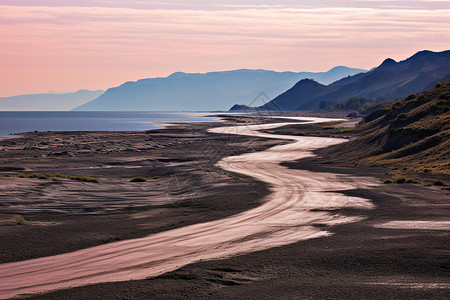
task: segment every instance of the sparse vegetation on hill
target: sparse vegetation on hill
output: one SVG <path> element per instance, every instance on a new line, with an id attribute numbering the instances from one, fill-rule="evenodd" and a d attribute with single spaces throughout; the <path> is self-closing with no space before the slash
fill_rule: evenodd
<path id="1" fill-rule="evenodd" d="M 358 165 L 373 166 L 385 166 L 411 170 L 417 172 L 450 174 L 450 82 L 438 83 L 434 89 L 418 94 L 412 94 L 401 100 L 386 104 L 381 108 L 368 115 L 359 125 L 356 131 L 359 133 L 359 137 L 351 142 L 334 147 L 333 151 L 350 155 L 356 160 Z"/>
<path id="2" fill-rule="evenodd" d="M 359 97 L 352 97 L 342 102 L 336 103 L 333 101 L 321 101 L 319 109 L 325 109 L 348 110 L 354 110 L 362 112 L 362 111 L 366 111 L 380 105 L 380 102 L 372 99 L 363 98 Z"/>

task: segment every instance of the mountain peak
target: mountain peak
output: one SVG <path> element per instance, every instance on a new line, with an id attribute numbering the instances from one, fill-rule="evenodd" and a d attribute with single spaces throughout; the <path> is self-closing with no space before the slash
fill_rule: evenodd
<path id="1" fill-rule="evenodd" d="M 179 77 L 187 74 L 183 72 L 175 72 L 171 74 L 166 78 L 170 78 Z"/>
<path id="2" fill-rule="evenodd" d="M 307 78 L 299 81 L 293 86 L 296 87 L 301 87 L 311 89 L 315 89 L 321 87 L 322 87 L 326 86 L 312 79 Z"/>
<path id="3" fill-rule="evenodd" d="M 350 67 L 342 66 L 336 66 L 332 68 L 327 71 L 328 72 L 333 72 L 337 71 L 348 70 L 349 68 Z"/>
<path id="4" fill-rule="evenodd" d="M 320 85 L 320 83 L 318 83 L 318 82 L 314 80 L 309 78 L 306 78 L 301 80 L 297 83 L 300 84 L 300 83 L 303 84 L 316 85 Z"/>
<path id="5" fill-rule="evenodd" d="M 394 65 L 397 63 L 394 59 L 390 58 L 386 58 L 388 59 L 385 59 L 381 65 L 378 67 L 386 67 Z"/>
<path id="6" fill-rule="evenodd" d="M 416 58 L 425 56 L 435 53 L 429 50 L 423 50 L 421 51 L 420 51 L 413 55 L 411 58 Z"/>

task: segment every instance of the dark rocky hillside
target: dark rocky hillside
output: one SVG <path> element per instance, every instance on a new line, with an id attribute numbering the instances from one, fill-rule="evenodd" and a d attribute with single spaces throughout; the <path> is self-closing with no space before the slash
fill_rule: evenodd
<path id="1" fill-rule="evenodd" d="M 418 94 L 412 94 L 401 100 L 385 104 L 383 107 L 371 113 L 360 122 L 355 130 L 359 137 L 352 141 L 326 149 L 324 153 L 341 159 L 352 160 L 358 165 L 373 166 L 384 166 L 419 172 L 450 174 L 450 81 L 445 83 L 438 83 L 434 89 Z"/>

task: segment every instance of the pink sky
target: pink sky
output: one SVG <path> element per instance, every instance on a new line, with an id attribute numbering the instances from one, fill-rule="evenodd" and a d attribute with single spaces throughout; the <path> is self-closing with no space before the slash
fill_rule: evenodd
<path id="1" fill-rule="evenodd" d="M 277 1 L 225 0 L 172 1 L 118 0 L 0 0 L 0 96 L 51 91 L 74 91 L 80 89 L 106 89 L 130 80 L 166 76 L 176 71 L 193 72 L 204 72 L 245 68 L 300 71 L 325 71 L 337 65 L 343 65 L 368 69 L 378 65 L 387 57 L 402 60 L 421 50 L 441 51 L 450 49 L 450 1 L 427 1 L 351 0 L 347 1 L 313 0 L 300 1 L 286 0 Z"/>

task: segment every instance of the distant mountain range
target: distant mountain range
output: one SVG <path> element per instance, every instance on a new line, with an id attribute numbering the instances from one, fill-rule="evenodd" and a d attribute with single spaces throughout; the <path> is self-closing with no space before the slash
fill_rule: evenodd
<path id="1" fill-rule="evenodd" d="M 92 100 L 104 93 L 103 90 L 92 91 L 86 90 L 81 90 L 71 93 L 65 93 L 61 94 L 51 93 L 35 94 L 21 95 L 9 97 L 0 97 L 0 111 L 67 111 Z"/>
<path id="2" fill-rule="evenodd" d="M 79 111 L 133 111 L 137 110 L 160 111 L 204 111 L 227 110 L 236 102 L 251 104 L 254 99 L 263 92 L 269 99 L 280 94 L 298 81 L 305 78 L 312 78 L 323 84 L 328 84 L 342 78 L 363 72 L 367 70 L 349 68 L 340 65 L 326 72 L 313 73 L 309 72 L 279 72 L 264 70 L 239 70 L 207 73 L 201 74 L 176 72 L 165 78 L 151 78 L 125 83 L 117 87 L 109 89 L 95 100 L 79 106 L 73 109 Z"/>
<path id="3" fill-rule="evenodd" d="M 395 100 L 406 96 L 411 93 L 421 92 L 431 88 L 439 81 L 444 82 L 450 80 L 450 51 L 437 52 L 427 51 L 422 51 L 405 60 L 398 62 L 388 58 L 378 67 L 368 72 L 346 77 L 328 85 L 322 84 L 311 79 L 302 79 L 291 88 L 268 103 L 257 107 L 258 110 L 280 110 L 284 111 L 305 110 L 315 110 L 354 97 L 378 100 L 382 102 Z M 234 105 L 231 110 L 240 110 L 255 109 L 244 105 Z"/>

